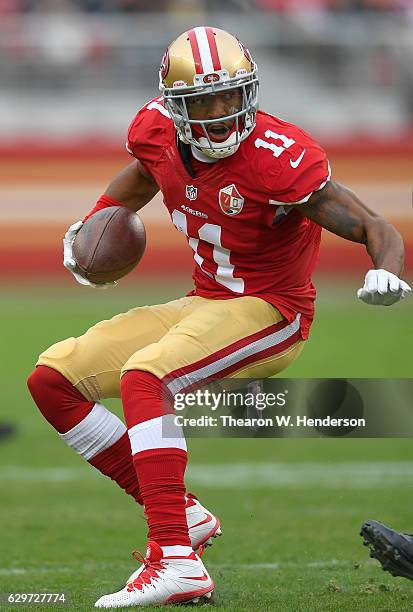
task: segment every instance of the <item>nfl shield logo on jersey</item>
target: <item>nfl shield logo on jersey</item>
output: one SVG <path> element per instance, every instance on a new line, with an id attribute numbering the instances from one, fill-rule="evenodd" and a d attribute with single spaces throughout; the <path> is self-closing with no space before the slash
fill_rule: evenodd
<path id="1" fill-rule="evenodd" d="M 222 210 L 226 214 L 232 216 L 236 215 L 240 213 L 243 207 L 244 203 L 244 199 L 239 192 L 234 183 L 230 185 L 221 189 L 219 193 L 219 203 Z"/>
<path id="2" fill-rule="evenodd" d="M 195 200 L 197 197 L 197 188 L 192 185 L 186 185 L 186 197 L 190 200 Z"/>

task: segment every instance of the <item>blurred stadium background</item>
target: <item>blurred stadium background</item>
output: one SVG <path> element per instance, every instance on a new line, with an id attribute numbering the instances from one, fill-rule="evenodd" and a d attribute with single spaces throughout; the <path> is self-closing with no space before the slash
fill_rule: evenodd
<path id="1" fill-rule="evenodd" d="M 355 190 L 368 206 L 387 216 L 403 234 L 406 246 L 406 279 L 412 281 L 413 252 L 412 189 L 413 163 L 413 0 L 96 0 L 0 0 L 0 283 L 2 409 L 0 422 L 16 424 L 18 435 L 6 437 L 0 446 L 1 523 L 0 590 L 37 587 L 69 590 L 77 603 L 72 609 L 85 609 L 97 594 L 119 583 L 130 570 L 126 560 L 130 547 L 143 545 L 145 528 L 142 520 L 131 543 L 130 532 L 137 510 L 109 483 L 94 476 L 37 415 L 24 384 L 39 352 L 61 338 L 82 333 L 92 323 L 133 306 L 169 299 L 190 288 L 191 256 L 178 233 L 169 225 L 159 197 L 141 213 L 148 230 L 148 249 L 141 266 L 113 292 L 92 292 L 76 284 L 62 266 L 61 239 L 68 225 L 88 212 L 113 175 L 131 160 L 123 148 L 127 127 L 139 107 L 157 94 L 157 70 L 166 45 L 184 29 L 206 23 L 233 31 L 251 49 L 260 68 L 262 108 L 309 130 L 327 149 L 335 178 Z M 375 584 L 377 569 L 367 561 L 356 537 L 359 523 L 370 514 L 404 528 L 413 529 L 411 475 L 413 471 L 413 449 L 410 440 L 192 440 L 189 479 L 226 520 L 226 545 L 214 548 L 209 558 L 220 579 L 223 609 L 229 599 L 235 609 L 310 610 L 411 610 L 409 589 L 387 578 Z M 286 375 L 308 377 L 412 377 L 411 341 L 413 312 L 408 300 L 392 309 L 371 309 L 356 301 L 354 294 L 370 264 L 362 246 L 348 243 L 325 233 L 316 278 L 320 291 L 318 315 L 308 347 Z M 248 564 L 258 563 L 260 590 L 248 589 Z M 211 462 L 217 465 L 212 477 L 208 471 Z M 282 603 L 276 608 L 274 592 Z M 253 541 L 255 553 L 247 551 Z"/>
<path id="2" fill-rule="evenodd" d="M 411 215 L 411 191 L 413 156 L 413 3 L 409 0 L 233 0 L 223 3 L 212 0 L 151 0 L 0 0 L 0 175 L 3 187 L 0 257 L 8 263 L 1 275 L 53 274 L 57 278 L 66 278 L 60 262 L 60 237 L 68 223 L 84 215 L 103 190 L 109 178 L 130 160 L 123 148 L 127 126 L 139 107 L 157 94 L 157 70 L 165 47 L 178 33 L 191 26 L 208 22 L 235 32 L 253 50 L 261 73 L 261 107 L 289 121 L 296 122 L 320 139 L 330 157 L 334 177 L 354 189 L 369 206 L 393 220 L 406 239 L 408 265 L 413 263 L 413 237 Z M 164 273 L 165 254 L 175 273 L 190 270 L 191 254 L 182 249 L 181 237 L 168 226 L 159 198 L 142 213 L 149 229 L 149 250 L 139 274 Z M 362 273 L 367 263 L 363 249 L 326 235 L 319 272 Z"/>

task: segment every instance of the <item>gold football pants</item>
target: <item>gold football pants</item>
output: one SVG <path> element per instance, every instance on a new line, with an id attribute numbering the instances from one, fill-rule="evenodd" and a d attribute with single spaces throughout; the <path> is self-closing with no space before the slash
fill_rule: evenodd
<path id="1" fill-rule="evenodd" d="M 128 370 L 141 370 L 149 372 L 161 379 L 176 380 L 173 384 L 174 392 L 182 391 L 186 386 L 210 377 L 232 377 L 265 378 L 277 374 L 288 366 L 300 353 L 304 344 L 299 332 L 299 314 L 292 323 L 288 323 L 272 305 L 258 298 L 248 296 L 226 300 L 213 300 L 195 296 L 179 298 L 166 304 L 139 307 L 94 325 L 82 337 L 65 339 L 52 346 L 40 355 L 37 365 L 45 365 L 59 372 L 67 379 L 91 402 L 110 397 L 120 397 L 120 376 Z"/>

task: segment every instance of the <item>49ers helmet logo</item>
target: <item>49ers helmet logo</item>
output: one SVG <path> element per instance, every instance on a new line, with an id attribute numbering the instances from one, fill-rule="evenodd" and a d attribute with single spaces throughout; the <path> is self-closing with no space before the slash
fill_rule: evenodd
<path id="1" fill-rule="evenodd" d="M 252 64 L 253 64 L 253 60 L 251 55 L 248 49 L 238 40 L 238 42 L 243 52 L 246 59 Z"/>
<path id="2" fill-rule="evenodd" d="M 243 198 L 234 183 L 228 186 L 221 189 L 219 193 L 219 203 L 221 208 L 224 213 L 230 216 L 234 216 L 238 214 L 242 211 L 244 203 L 244 198 Z"/>
<path id="3" fill-rule="evenodd" d="M 219 74 L 215 73 L 209 73 L 211 74 L 206 74 L 203 78 L 203 82 L 206 83 L 210 83 L 215 82 L 220 80 L 220 78 Z"/>
<path id="4" fill-rule="evenodd" d="M 162 59 L 161 65 L 160 68 L 160 76 L 163 81 L 166 77 L 169 71 L 169 49 L 167 49 Z"/>

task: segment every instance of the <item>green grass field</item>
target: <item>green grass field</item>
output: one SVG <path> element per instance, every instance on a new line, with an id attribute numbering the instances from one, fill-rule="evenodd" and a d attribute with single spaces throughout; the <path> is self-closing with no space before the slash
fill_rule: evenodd
<path id="1" fill-rule="evenodd" d="M 188 484 L 203 502 L 221 516 L 224 534 L 205 555 L 206 564 L 216 582 L 215 606 L 221 610 L 320 611 L 397 611 L 413 609 L 412 583 L 383 573 L 376 562 L 369 559 L 357 531 L 365 518 L 376 518 L 402 529 L 413 529 L 413 442 L 408 439 L 272 439 L 191 439 Z M 16 423 L 18 434 L 0 443 L 0 592 L 65 592 L 71 601 L 61 609 L 91 610 L 96 599 L 120 586 L 135 566 L 130 551 L 145 548 L 146 528 L 140 507 L 68 449 L 36 410 L 26 390 L 25 381 L 39 352 L 50 344 L 69 335 L 77 335 L 94 322 L 135 305 L 173 298 L 180 294 L 180 286 L 158 289 L 149 287 L 137 298 L 131 287 L 101 294 L 68 283 L 66 287 L 2 287 L 0 310 L 2 325 L 2 407 L 0 420 Z M 300 377 L 413 377 L 410 343 L 413 331 L 411 302 L 389 309 L 369 308 L 353 298 L 357 283 L 344 287 L 321 286 L 318 313 L 311 339 L 299 360 L 284 375 Z M 50 606 L 1 603 L 0 610 L 50 610 Z M 107 403 L 120 414 L 120 402 L 112 401 Z"/>

